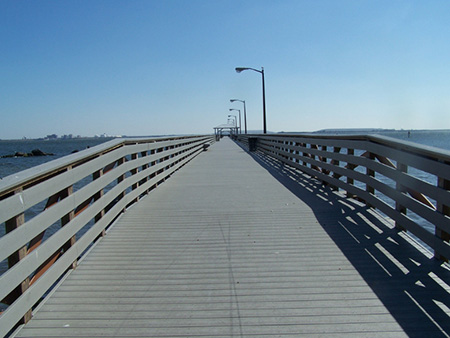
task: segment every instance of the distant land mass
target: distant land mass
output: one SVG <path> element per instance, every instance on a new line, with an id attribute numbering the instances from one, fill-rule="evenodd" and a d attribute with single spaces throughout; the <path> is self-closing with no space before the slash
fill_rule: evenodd
<path id="1" fill-rule="evenodd" d="M 337 128 L 335 129 L 324 129 L 316 131 L 310 132 L 285 132 L 283 131 L 278 133 L 293 134 L 362 134 L 383 133 L 408 132 L 437 131 L 435 132 L 444 131 L 450 131 L 450 129 L 436 129 L 431 130 L 425 129 L 396 129 L 374 128 Z"/>
<path id="2" fill-rule="evenodd" d="M 393 129 L 375 128 L 338 128 L 336 129 L 324 129 L 313 132 L 316 133 L 331 133 L 335 134 L 350 133 L 352 134 L 357 133 L 361 133 L 365 134 L 370 133 L 391 132 L 395 132 L 397 130 Z"/>

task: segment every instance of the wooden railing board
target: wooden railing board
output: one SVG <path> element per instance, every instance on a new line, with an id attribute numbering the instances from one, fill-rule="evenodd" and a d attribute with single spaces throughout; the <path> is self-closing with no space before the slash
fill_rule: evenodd
<path id="1" fill-rule="evenodd" d="M 387 177 L 398 181 L 401 177 L 397 176 L 398 170 L 385 170 L 384 165 L 378 163 L 371 160 L 366 161 L 364 157 L 358 157 L 354 156 L 350 160 L 348 155 L 344 154 L 340 154 L 336 156 L 332 155 L 328 155 L 331 162 L 336 161 L 346 162 L 344 161 L 351 161 L 353 165 L 360 165 L 370 170 L 381 173 Z M 450 203 L 450 194 L 447 192 L 438 192 L 433 185 L 419 179 L 404 174 L 401 178 L 405 180 L 405 184 L 407 183 L 409 193 L 413 194 L 417 193 L 414 190 L 422 189 L 428 193 L 425 194 L 434 199 L 443 198 L 447 201 L 444 203 Z M 318 166 L 317 162 L 314 162 L 306 160 L 302 157 L 294 156 L 296 160 L 307 162 L 314 166 Z M 310 152 L 317 156 L 323 156 L 327 153 L 322 153 L 314 150 Z M 425 200 L 421 201 L 431 207 L 429 202 Z M 324 165 L 322 167 L 327 169 L 333 171 L 331 168 Z M 305 150 L 305 148 L 301 146 L 300 150 Z M 381 156 L 375 155 L 378 159 Z M 266 147 L 266 151 L 271 149 Z M 420 198 L 416 195 L 418 200 Z"/>
<path id="2" fill-rule="evenodd" d="M 347 169 L 340 167 L 336 167 L 330 164 L 312 159 L 305 159 L 297 155 L 293 155 L 293 158 L 310 164 L 316 171 L 319 166 L 322 168 L 321 172 L 330 172 L 332 171 L 340 175 L 344 175 L 358 181 L 370 185 L 370 183 L 366 179 L 367 176 L 374 176 L 375 173 L 381 173 L 386 177 L 394 180 L 403 182 L 406 186 L 405 190 L 411 194 L 414 198 L 429 207 L 435 208 L 434 205 L 429 205 L 430 202 L 421 200 L 418 195 L 423 198 L 426 198 L 422 195 L 414 191 L 420 188 L 428 192 L 429 196 L 435 199 L 444 198 L 448 204 L 450 201 L 450 194 L 446 191 L 440 191 L 436 190 L 436 186 L 431 185 L 429 183 L 413 177 L 396 169 L 363 157 L 353 157 L 352 162 L 356 165 L 360 165 L 373 172 L 373 175 L 367 175 L 367 173 L 361 176 L 358 172 L 352 173 L 347 172 Z M 341 156 L 339 161 L 349 161 L 348 156 Z M 279 151 L 280 155 L 286 152 Z"/>
<path id="3" fill-rule="evenodd" d="M 449 218 L 450 191 L 437 182 L 449 181 L 450 151 L 442 150 L 430 147 L 423 147 L 407 141 L 400 141 L 387 137 L 361 135 L 363 136 L 275 135 L 250 135 L 257 138 L 258 149 L 275 158 L 304 172 L 331 186 L 336 190 L 343 189 L 349 196 L 365 201 L 368 206 L 377 208 L 394 220 L 400 229 L 409 231 L 417 236 L 436 251 L 440 252 L 442 257 L 449 257 L 449 244 L 450 216 Z M 436 236 L 416 223 L 407 215 L 408 210 L 436 227 Z M 425 181 L 407 172 L 414 170 L 436 177 L 436 184 Z M 377 197 L 377 193 L 394 202 L 397 206 L 392 206 Z M 248 136 L 239 136 L 243 141 L 248 144 Z M 387 183 L 380 180 L 381 176 L 393 183 Z"/>
<path id="4" fill-rule="evenodd" d="M 124 155 L 125 149 L 121 148 L 116 152 L 111 152 L 105 155 L 107 157 L 103 158 L 99 157 L 88 162 L 84 166 L 79 166 L 51 178 L 42 185 L 36 185 L 23 191 L 20 196 L 13 196 L 0 201 L 0 223 L 4 221 L 8 214 L 18 214 L 26 210 L 58 193 L 67 186 L 73 185 L 88 176 L 93 172 L 102 168 L 103 160 L 109 161 Z M 22 202 L 18 198 L 22 199 L 24 203 L 19 203 Z"/>
<path id="5" fill-rule="evenodd" d="M 114 149 L 122 144 L 124 141 L 120 140 L 113 140 L 76 153 L 65 156 L 40 165 L 3 178 L 0 182 L 0 196 L 3 196 L 18 186 L 24 186 L 42 178 L 50 176 L 54 173 L 62 170 L 70 165 L 76 166 L 78 162 L 87 161 L 98 156 L 99 151 L 105 150 L 110 148 Z"/>
<path id="6" fill-rule="evenodd" d="M 50 208 L 44 212 L 37 215 L 32 219 L 24 224 L 18 231 L 9 233 L 0 238 L 0 260 L 3 260 L 8 253 L 27 243 L 40 233 L 46 230 L 48 226 L 52 225 L 68 213 L 80 205 L 99 190 L 103 185 L 113 182 L 116 178 L 117 173 L 111 171 L 89 185 L 85 186 L 58 203 L 58 208 Z M 128 168 L 119 166 L 117 170 L 119 174 L 126 172 Z M 126 181 L 122 186 L 126 187 Z"/>
<path id="7" fill-rule="evenodd" d="M 0 316 L 0 327 L 11 327 L 23 317 L 48 289 L 68 268 L 74 268 L 79 255 L 100 235 L 104 234 L 106 228 L 122 211 L 203 151 L 203 144 L 213 142 L 212 136 L 201 136 L 166 139 L 150 139 L 110 141 L 103 145 L 53 161 L 37 168 L 15 175 L 0 183 L 0 209 L 3 222 L 10 225 L 16 219 L 22 219 L 19 226 L 13 228 L 0 239 L 0 256 L 2 261 L 24 249 L 24 253 L 7 271 L 0 276 L 0 299 L 7 297 L 18 285 L 27 284 L 11 301 L 12 305 Z M 43 211 L 29 220 L 24 220 L 24 213 L 29 208 L 37 205 L 47 200 Z M 42 243 L 43 235 L 47 229 L 60 221 L 62 226 Z M 91 227 L 78 239 L 74 238 L 76 234 L 87 226 Z M 8 331 L 1 330 L 3 334 Z"/>
<path id="8" fill-rule="evenodd" d="M 135 169 L 135 166 L 140 166 L 147 161 L 156 159 L 156 155 L 151 155 L 147 158 L 142 158 L 136 163 L 129 161 L 125 164 L 117 167 L 107 173 L 97 180 L 83 187 L 71 195 L 71 198 L 65 201 L 61 201 L 58 209 L 50 209 L 45 212 L 38 215 L 36 217 L 25 223 L 23 228 L 11 238 L 7 236 L 0 238 L 0 261 L 6 258 L 4 253 L 11 250 L 10 246 L 15 244 L 17 247 L 12 250 L 16 250 L 30 241 L 41 232 L 47 230 L 42 226 L 46 224 L 50 225 L 56 222 L 72 210 L 73 205 L 80 206 L 86 201 L 90 202 L 91 198 L 103 187 L 111 183 L 123 174 Z M 70 184 L 76 183 L 72 180 L 64 180 L 73 173 L 66 174 L 62 174 L 62 180 L 54 181 L 55 177 L 51 179 L 49 185 L 53 186 L 58 183 L 63 182 L 67 182 Z M 162 162 L 155 166 L 149 167 L 152 173 L 162 169 L 172 162 L 168 162 L 164 163 Z M 142 173 L 133 180 L 133 184 L 136 184 L 140 179 L 145 178 L 146 175 Z M 38 190 L 46 197 L 46 186 Z M 176 148 L 180 150 L 189 150 L 192 146 L 185 146 L 182 148 Z M 79 173 L 76 178 L 84 178 L 86 173 Z M 195 146 L 200 145 L 196 141 Z M 36 196 L 36 190 L 32 193 Z M 95 170 L 99 165 L 95 165 Z M 124 155 L 119 153 L 118 156 Z M 176 154 L 172 150 L 171 153 Z M 76 168 L 71 170 L 78 170 Z"/>
<path id="9" fill-rule="evenodd" d="M 383 138 L 371 136 L 366 136 L 366 142 L 348 140 L 350 141 L 344 141 L 340 139 L 333 140 L 322 140 L 319 143 L 317 139 L 305 138 L 301 139 L 303 143 L 319 145 L 333 146 L 344 148 L 362 149 L 389 158 L 394 158 L 408 165 L 442 177 L 446 177 L 450 176 L 447 166 L 444 164 L 440 164 L 435 160 L 431 160 L 423 156 L 418 156 L 419 153 L 428 156 L 435 155 L 442 159 L 450 161 L 450 152 L 444 151 L 441 153 L 431 149 L 431 147 L 422 147 L 426 149 L 416 154 L 408 153 L 397 148 L 391 148 L 386 146 L 387 140 Z M 405 142 L 400 142 L 389 137 L 389 141 L 394 141 L 404 146 L 408 151 L 412 151 L 412 147 L 409 141 L 406 148 Z M 308 149 L 312 154 L 319 155 L 321 151 L 309 148 L 302 148 L 304 149 Z M 270 141 L 265 144 L 275 144 L 268 138 L 261 137 L 261 144 L 266 143 L 262 140 Z M 288 141 L 290 139 L 285 137 L 284 140 Z M 380 143 L 381 139 L 385 142 Z"/>
<path id="10" fill-rule="evenodd" d="M 172 141 L 165 141 L 166 138 L 144 139 L 120 139 L 112 140 L 77 153 L 71 154 L 66 156 L 23 171 L 4 178 L 0 182 L 0 197 L 6 195 L 12 191 L 18 186 L 30 185 L 37 180 L 50 176 L 72 164 L 75 169 L 79 165 L 92 160 L 100 155 L 104 156 L 109 153 L 117 149 L 135 144 L 139 147 L 138 151 L 150 150 L 181 142 L 189 143 L 200 140 L 205 139 L 205 137 L 201 137 L 177 137 Z"/>
<path id="11" fill-rule="evenodd" d="M 419 156 L 416 154 L 406 153 L 396 149 L 391 149 L 386 146 L 382 146 L 375 144 L 369 143 L 367 149 L 367 150 L 380 156 L 388 158 L 393 159 L 406 165 L 409 167 L 413 167 L 426 172 L 434 175 L 439 176 L 446 178 L 450 178 L 450 173 L 448 169 L 448 165 L 440 162 L 437 158 L 433 160 L 427 157 Z"/>

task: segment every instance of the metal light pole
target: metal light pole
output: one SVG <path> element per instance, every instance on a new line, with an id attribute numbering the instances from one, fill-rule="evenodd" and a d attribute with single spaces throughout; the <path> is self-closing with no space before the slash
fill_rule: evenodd
<path id="1" fill-rule="evenodd" d="M 245 130 L 245 134 L 247 134 L 247 130 L 246 113 L 246 105 L 245 100 L 235 99 L 230 99 L 230 102 L 233 102 L 238 101 L 243 103 L 244 107 L 244 122 Z"/>
<path id="2" fill-rule="evenodd" d="M 234 125 L 235 123 L 236 134 L 236 138 L 238 133 L 237 130 L 238 132 L 237 123 L 237 119 L 236 115 L 228 115 L 228 117 L 234 117 L 235 121 Z"/>
<path id="3" fill-rule="evenodd" d="M 243 67 L 236 67 L 235 69 L 237 73 L 239 73 L 246 70 L 252 70 L 261 74 L 262 76 L 262 85 L 263 105 L 263 133 L 265 134 L 267 133 L 266 122 L 266 114 L 265 95 L 265 86 L 264 73 L 264 69 L 265 68 L 261 67 L 261 70 L 253 69 L 255 68 Z"/>
<path id="4" fill-rule="evenodd" d="M 228 110 L 231 111 L 238 111 L 239 113 L 239 131 L 240 135 L 242 133 L 241 126 L 241 113 L 240 109 L 235 109 L 232 108 Z"/>

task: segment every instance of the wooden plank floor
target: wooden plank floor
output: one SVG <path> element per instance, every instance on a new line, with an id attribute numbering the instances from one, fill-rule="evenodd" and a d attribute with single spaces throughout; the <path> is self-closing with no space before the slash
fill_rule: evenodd
<path id="1" fill-rule="evenodd" d="M 249 154 L 229 139 L 223 139 L 199 156 L 123 215 L 120 220 L 36 312 L 33 319 L 17 333 L 17 337 L 306 337 L 340 336 L 347 337 L 447 336 L 450 331 L 448 281 L 449 271 L 417 250 L 403 237 L 386 227 L 386 223 L 372 211 L 355 202 L 341 198 L 315 181 L 260 155 Z"/>

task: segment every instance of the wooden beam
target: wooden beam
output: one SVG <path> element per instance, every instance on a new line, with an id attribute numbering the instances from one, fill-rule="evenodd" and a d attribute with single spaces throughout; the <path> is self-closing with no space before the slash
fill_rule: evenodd
<path id="1" fill-rule="evenodd" d="M 2 302 L 7 304 L 11 304 L 17 299 L 29 288 L 30 282 L 28 277 L 17 286 Z M 5 232 L 8 233 L 16 229 L 25 223 L 25 217 L 23 213 L 21 213 L 5 222 Z M 10 268 L 26 257 L 28 251 L 28 247 L 26 245 L 21 248 L 8 257 L 8 267 Z M 31 319 L 32 315 L 32 309 L 29 309 L 24 315 L 21 320 L 21 323 L 27 323 Z M 16 189 L 13 194 L 18 194 L 22 193 L 23 189 L 21 188 Z"/>

